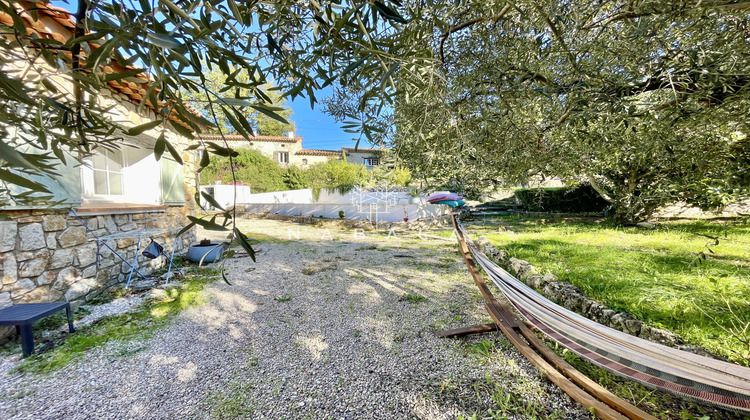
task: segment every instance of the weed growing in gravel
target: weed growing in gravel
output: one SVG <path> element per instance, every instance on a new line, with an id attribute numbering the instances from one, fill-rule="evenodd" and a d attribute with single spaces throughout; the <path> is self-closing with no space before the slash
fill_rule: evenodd
<path id="1" fill-rule="evenodd" d="M 303 268 L 302 273 L 302 274 L 309 275 L 313 275 L 327 270 L 331 270 L 335 269 L 335 265 L 320 265 L 316 267 L 307 267 Z"/>
<path id="2" fill-rule="evenodd" d="M 214 391 L 207 396 L 205 401 L 210 407 L 209 417 L 212 419 L 230 419 L 247 418 L 253 413 L 254 408 L 250 402 L 250 397 L 253 388 L 253 384 L 247 383 L 231 382 L 226 390 L 220 390 Z"/>
<path id="3" fill-rule="evenodd" d="M 355 251 L 373 250 L 379 249 L 377 245 L 369 245 L 371 246 L 360 247 L 355 249 Z"/>
<path id="4" fill-rule="evenodd" d="M 215 281 L 220 277 L 216 269 L 201 269 L 195 274 L 188 274 L 183 280 L 182 286 L 168 289 L 164 297 L 150 300 L 145 303 L 136 311 L 125 314 L 102 318 L 99 322 L 78 328 L 76 332 L 64 338 L 63 342 L 52 347 L 49 351 L 31 356 L 24 360 L 15 370 L 19 372 L 44 373 L 63 367 L 92 348 L 103 345 L 110 341 L 119 340 L 147 339 L 159 328 L 165 326 L 173 316 L 190 307 L 204 303 L 204 299 L 201 293 L 206 284 Z"/>
<path id="5" fill-rule="evenodd" d="M 405 294 L 400 297 L 399 300 L 408 302 L 412 304 L 416 304 L 422 302 L 426 302 L 427 298 L 421 295 L 417 294 Z"/>
<path id="6" fill-rule="evenodd" d="M 482 341 L 475 343 L 466 343 L 465 346 L 468 355 L 472 355 L 477 357 L 485 363 L 489 363 L 489 359 L 495 351 L 495 343 L 491 341 Z"/>
<path id="7" fill-rule="evenodd" d="M 277 303 L 278 302 L 287 302 L 291 300 L 292 298 L 289 296 L 280 296 L 276 298 Z"/>
<path id="8" fill-rule="evenodd" d="M 495 382 L 489 375 L 485 375 L 485 379 L 491 391 L 490 396 L 497 409 L 489 409 L 488 412 L 494 419 L 506 419 L 519 417 L 526 419 L 549 419 L 553 413 L 547 413 L 544 407 L 536 401 L 530 401 L 521 393 L 514 390 L 510 390 L 503 388 L 500 384 Z"/>

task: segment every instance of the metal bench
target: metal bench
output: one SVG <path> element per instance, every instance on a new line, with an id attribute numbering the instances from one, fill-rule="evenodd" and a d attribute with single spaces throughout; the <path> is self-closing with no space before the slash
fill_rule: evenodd
<path id="1" fill-rule="evenodd" d="M 34 352 L 34 342 L 32 330 L 32 324 L 36 321 L 63 309 L 66 310 L 69 329 L 71 333 L 75 331 L 72 320 L 71 314 L 71 310 L 69 302 L 52 302 L 48 303 L 35 303 L 17 304 L 0 310 L 0 326 L 4 326 L 15 325 L 17 332 L 21 335 L 23 355 L 25 358 Z"/>

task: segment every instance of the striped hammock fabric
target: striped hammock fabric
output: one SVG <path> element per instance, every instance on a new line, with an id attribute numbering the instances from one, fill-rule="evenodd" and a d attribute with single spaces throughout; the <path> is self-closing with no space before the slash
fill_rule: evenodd
<path id="1" fill-rule="evenodd" d="M 552 339 L 587 360 L 609 371 L 648 386 L 745 414 L 750 414 L 750 369 L 734 364 L 675 349 L 636 337 L 597 323 L 550 301 L 497 265 L 478 249 L 468 236 L 463 226 L 457 223 L 475 260 L 484 270 L 513 306 L 532 324 Z"/>

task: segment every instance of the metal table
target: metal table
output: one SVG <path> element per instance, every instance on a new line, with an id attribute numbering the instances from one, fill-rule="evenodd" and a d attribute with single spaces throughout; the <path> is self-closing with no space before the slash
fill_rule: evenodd
<path id="1" fill-rule="evenodd" d="M 48 303 L 35 303 L 17 304 L 0 310 L 0 326 L 14 325 L 21 336 L 22 340 L 23 357 L 29 356 L 34 350 L 34 343 L 32 329 L 32 324 L 36 321 L 63 309 L 66 310 L 69 329 L 71 333 L 75 331 L 72 320 L 71 314 L 71 310 L 69 302 L 52 302 Z"/>

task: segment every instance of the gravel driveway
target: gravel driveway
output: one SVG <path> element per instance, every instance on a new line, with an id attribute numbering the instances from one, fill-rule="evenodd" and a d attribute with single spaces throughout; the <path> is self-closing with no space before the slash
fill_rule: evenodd
<path id="1" fill-rule="evenodd" d="M 360 232 L 345 228 L 327 228 L 261 219 L 243 219 L 239 227 L 251 237 L 258 232 L 280 239 L 258 245 L 258 263 L 244 257 L 226 262 L 231 286 L 219 281 L 204 289 L 209 303 L 187 309 L 149 339 L 130 342 L 113 342 L 92 350 L 65 368 L 46 375 L 9 373 L 19 363 L 18 356 L 0 358 L 0 418 L 37 419 L 134 419 L 223 418 L 400 419 L 405 418 L 448 419 L 464 417 L 490 418 L 489 408 L 518 419 L 541 414 L 548 418 L 588 418 L 588 413 L 539 375 L 499 333 L 485 334 L 457 340 L 435 338 L 434 330 L 488 322 L 479 295 L 460 259 L 455 242 L 437 239 L 420 239 L 417 233 Z"/>

